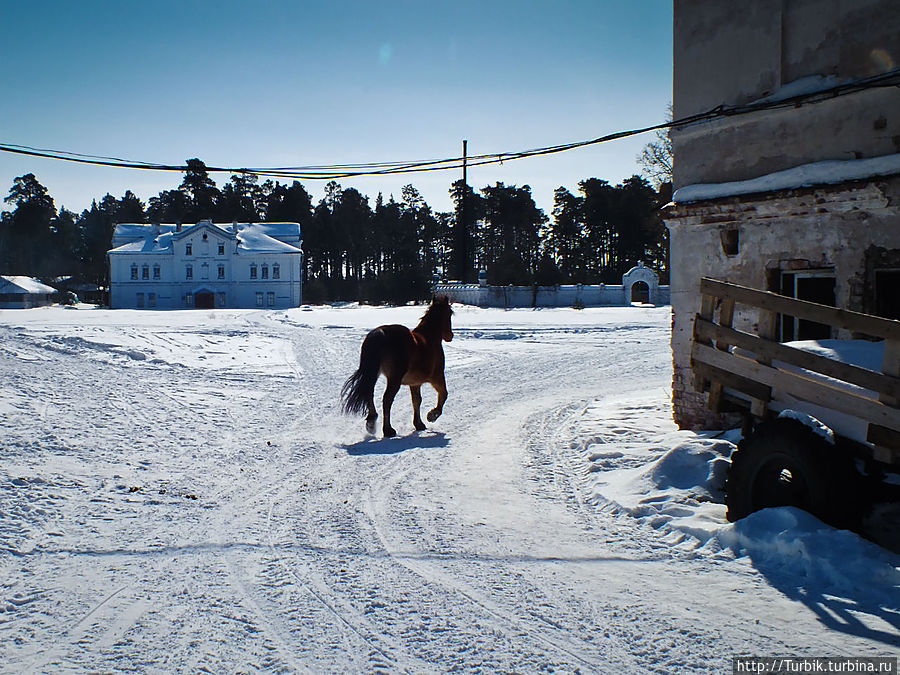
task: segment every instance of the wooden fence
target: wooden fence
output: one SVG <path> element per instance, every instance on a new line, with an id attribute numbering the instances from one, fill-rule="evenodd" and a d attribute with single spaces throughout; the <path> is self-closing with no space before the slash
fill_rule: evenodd
<path id="1" fill-rule="evenodd" d="M 749 399 L 750 413 L 764 418 L 771 403 L 786 395 L 856 417 L 867 424 L 866 440 L 874 446 L 873 457 L 881 462 L 900 463 L 900 322 L 787 297 L 709 278 L 701 278 L 701 309 L 695 320 L 691 357 L 697 388 L 709 392 L 709 407 L 718 412 L 727 390 L 739 392 Z M 777 341 L 778 315 L 785 315 L 845 329 L 871 338 L 884 340 L 882 367 L 879 372 L 805 351 Z M 736 304 L 758 309 L 757 334 L 735 329 L 733 325 Z M 847 384 L 873 391 L 873 396 L 848 388 Z M 728 396 L 729 400 L 746 404 L 746 398 Z"/>

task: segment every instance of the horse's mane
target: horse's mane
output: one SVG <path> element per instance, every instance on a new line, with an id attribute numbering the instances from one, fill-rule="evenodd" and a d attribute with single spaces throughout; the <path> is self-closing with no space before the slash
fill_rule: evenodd
<path id="1" fill-rule="evenodd" d="M 454 314 L 453 313 L 448 296 L 444 295 L 434 296 L 431 304 L 425 312 L 416 328 L 425 331 L 435 329 L 439 330 L 443 327 L 442 323 L 446 316 Z"/>

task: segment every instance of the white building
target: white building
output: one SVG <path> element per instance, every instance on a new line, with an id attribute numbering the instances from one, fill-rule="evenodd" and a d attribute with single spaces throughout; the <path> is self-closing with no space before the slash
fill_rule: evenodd
<path id="1" fill-rule="evenodd" d="M 216 224 L 209 221 L 201 221 L 193 226 L 166 224 L 120 224 L 116 226 L 108 256 L 110 268 L 110 307 L 115 308 L 294 308 L 301 303 L 302 271 L 301 231 L 299 223 Z"/>
<path id="2" fill-rule="evenodd" d="M 52 304 L 54 295 L 58 292 L 55 288 L 48 286 L 33 278 L 25 276 L 0 276 L 0 308 L 4 309 L 17 308 L 32 308 Z"/>

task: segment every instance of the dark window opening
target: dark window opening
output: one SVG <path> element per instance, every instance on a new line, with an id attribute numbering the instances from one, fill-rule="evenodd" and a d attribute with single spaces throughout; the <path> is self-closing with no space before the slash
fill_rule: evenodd
<path id="1" fill-rule="evenodd" d="M 782 272 L 780 292 L 782 295 L 833 307 L 836 306 L 835 287 L 835 277 L 827 273 L 805 272 Z M 786 315 L 779 315 L 780 341 L 828 339 L 832 337 L 830 326 L 815 322 Z"/>
<path id="2" fill-rule="evenodd" d="M 724 229 L 720 231 L 720 236 L 722 248 L 724 253 L 729 256 L 734 256 L 739 254 L 739 230 L 731 228 L 729 229 Z"/>
<path id="3" fill-rule="evenodd" d="M 875 270 L 875 315 L 891 319 L 900 320 L 900 270 Z"/>

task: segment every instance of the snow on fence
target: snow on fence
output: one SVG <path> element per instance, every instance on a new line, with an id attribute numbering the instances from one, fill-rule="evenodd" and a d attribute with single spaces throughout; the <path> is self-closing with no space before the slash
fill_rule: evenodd
<path id="1" fill-rule="evenodd" d="M 567 307 L 626 306 L 633 302 L 639 302 L 656 305 L 670 304 L 670 291 L 668 285 L 658 285 L 658 273 L 640 263 L 625 274 L 621 285 L 600 285 L 506 286 L 486 285 L 485 272 L 479 272 L 479 284 L 466 284 L 461 282 L 435 280 L 434 293 L 448 295 L 455 302 L 482 307 L 506 308 L 527 307 Z"/>

